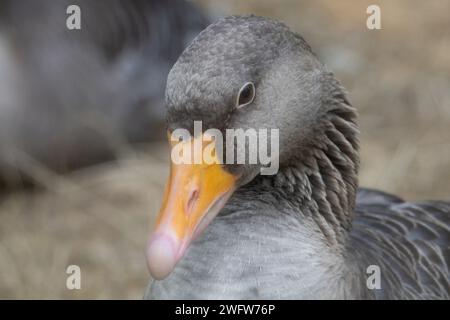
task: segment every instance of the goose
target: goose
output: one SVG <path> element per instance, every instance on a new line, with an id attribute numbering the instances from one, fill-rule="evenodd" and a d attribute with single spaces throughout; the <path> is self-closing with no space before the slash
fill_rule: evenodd
<path id="1" fill-rule="evenodd" d="M 172 164 L 163 204 L 146 249 L 148 267 L 153 278 L 144 295 L 145 299 L 448 299 L 450 295 L 449 271 L 450 257 L 450 203 L 441 201 L 406 202 L 395 196 L 379 191 L 357 187 L 359 166 L 357 112 L 347 99 L 344 89 L 325 65 L 320 62 L 304 39 L 282 23 L 268 18 L 248 15 L 225 17 L 212 24 L 199 34 L 180 56 L 168 75 L 166 88 L 167 128 L 169 133 L 179 128 L 192 131 L 193 121 L 202 121 L 203 129 L 256 128 L 279 128 L 279 169 L 275 175 L 261 175 L 262 164 Z M 200 137 L 171 144 L 192 144 Z"/>
<path id="2" fill-rule="evenodd" d="M 165 80 L 172 64 L 197 33 L 209 24 L 207 16 L 193 4 L 182 0 L 167 1 L 151 0 L 105 0 L 19 1 L 5 0 L 0 2 L 0 187 L 11 188 L 22 185 L 22 179 L 17 179 L 18 173 L 29 178 L 22 159 L 30 158 L 55 171 L 62 173 L 115 158 L 131 144 L 162 140 L 165 136 L 158 134 L 164 126 L 164 94 Z M 75 4 L 80 7 L 81 30 L 70 30 L 66 28 L 67 8 Z"/>

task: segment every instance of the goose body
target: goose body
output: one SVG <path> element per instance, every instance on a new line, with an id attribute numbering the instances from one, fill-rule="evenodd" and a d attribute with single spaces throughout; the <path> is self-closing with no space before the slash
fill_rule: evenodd
<path id="1" fill-rule="evenodd" d="M 173 206 L 164 205 L 155 234 L 150 239 L 148 252 L 150 272 L 157 279 L 151 282 L 145 297 L 152 299 L 450 299 L 449 269 L 450 259 L 450 202 L 407 203 L 396 197 L 378 191 L 358 188 L 357 176 L 359 164 L 356 113 L 332 74 L 318 61 L 305 41 L 282 24 L 269 19 L 252 16 L 224 18 L 203 31 L 184 52 L 169 74 L 166 94 L 169 130 L 180 127 L 189 128 L 191 120 L 201 119 L 210 126 L 280 128 L 280 169 L 276 175 L 268 176 L 258 175 L 252 166 L 222 167 L 237 177 L 236 190 L 217 215 L 197 239 L 173 251 L 179 255 L 176 260 L 169 260 L 171 247 L 179 243 L 165 215 L 175 215 Z M 239 84 L 254 80 L 256 91 L 255 99 L 245 108 L 234 108 L 226 93 L 239 90 Z M 368 285 L 372 265 L 379 270 L 380 286 L 375 288 Z M 165 204 L 170 201 L 178 171 L 172 172 Z"/>
<path id="2" fill-rule="evenodd" d="M 267 196 L 256 202 L 254 197 L 233 199 L 220 215 L 213 221 L 202 237 L 192 244 L 186 255 L 167 279 L 151 283 L 145 298 L 156 299 L 446 299 L 450 298 L 448 269 L 449 259 L 449 239 L 448 216 L 450 204 L 442 202 L 408 203 L 372 190 L 361 190 L 359 194 L 365 198 L 364 203 L 357 204 L 353 226 L 345 250 L 337 252 L 325 244 L 313 222 L 308 223 L 299 212 L 287 208 L 283 211 L 267 204 Z M 372 265 L 380 266 L 381 289 L 367 289 L 368 276 L 367 268 Z M 252 202 L 253 208 L 242 208 L 242 200 Z"/>

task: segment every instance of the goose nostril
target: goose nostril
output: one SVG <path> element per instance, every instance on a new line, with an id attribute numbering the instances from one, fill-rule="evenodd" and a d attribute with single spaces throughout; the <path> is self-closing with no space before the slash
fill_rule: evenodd
<path id="1" fill-rule="evenodd" d="M 190 192 L 186 205 L 186 213 L 190 214 L 199 196 L 199 190 L 197 189 L 195 189 Z"/>

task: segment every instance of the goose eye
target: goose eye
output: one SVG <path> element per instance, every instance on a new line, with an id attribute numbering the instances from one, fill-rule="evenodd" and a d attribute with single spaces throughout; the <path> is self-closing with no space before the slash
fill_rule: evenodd
<path id="1" fill-rule="evenodd" d="M 252 102 L 255 96 L 255 88 L 253 83 L 251 82 L 247 82 L 247 83 L 243 85 L 241 89 L 239 91 L 237 103 L 237 108 L 239 108 L 249 104 Z"/>

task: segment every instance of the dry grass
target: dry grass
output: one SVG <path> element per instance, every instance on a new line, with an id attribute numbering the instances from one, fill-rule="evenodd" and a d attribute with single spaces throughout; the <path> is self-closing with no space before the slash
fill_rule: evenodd
<path id="1" fill-rule="evenodd" d="M 441 198 L 450 199 L 450 22 L 448 16 L 450 1 L 378 1 L 382 10 L 382 31 L 368 31 L 365 27 L 365 9 L 371 1 L 350 0 L 342 1 L 285 1 L 253 0 L 244 2 L 235 0 L 226 5 L 220 0 L 199 1 L 204 7 L 225 13 L 252 13 L 275 17 L 282 20 L 304 36 L 319 55 L 336 73 L 348 90 L 350 99 L 360 112 L 362 135 L 362 159 L 361 184 L 396 193 L 408 199 Z M 149 225 L 160 204 L 163 182 L 167 173 L 165 148 L 161 146 L 149 146 L 148 151 L 141 154 L 128 154 L 120 162 L 101 165 L 63 177 L 54 175 L 38 165 L 30 162 L 30 168 L 45 187 L 39 192 L 20 192 L 0 199 L 0 298 L 140 298 L 148 281 L 143 252 Z M 80 265 L 82 272 L 82 290 L 69 291 L 65 287 L 65 269 L 70 264 Z"/>
<path id="2" fill-rule="evenodd" d="M 34 192 L 22 192 L 9 196 L 0 203 L 0 298 L 141 298 L 148 280 L 144 257 L 144 250 L 149 224 L 159 207 L 164 183 L 164 177 L 167 173 L 167 162 L 160 157 L 167 151 L 161 146 L 153 146 L 150 152 L 128 156 L 120 162 L 101 165 L 83 170 L 68 176 L 56 176 L 34 163 L 33 170 L 38 171 L 40 180 L 45 182 L 46 190 Z M 65 284 L 67 266 L 72 264 L 80 265 L 82 275 L 82 290 L 67 290 Z"/>

